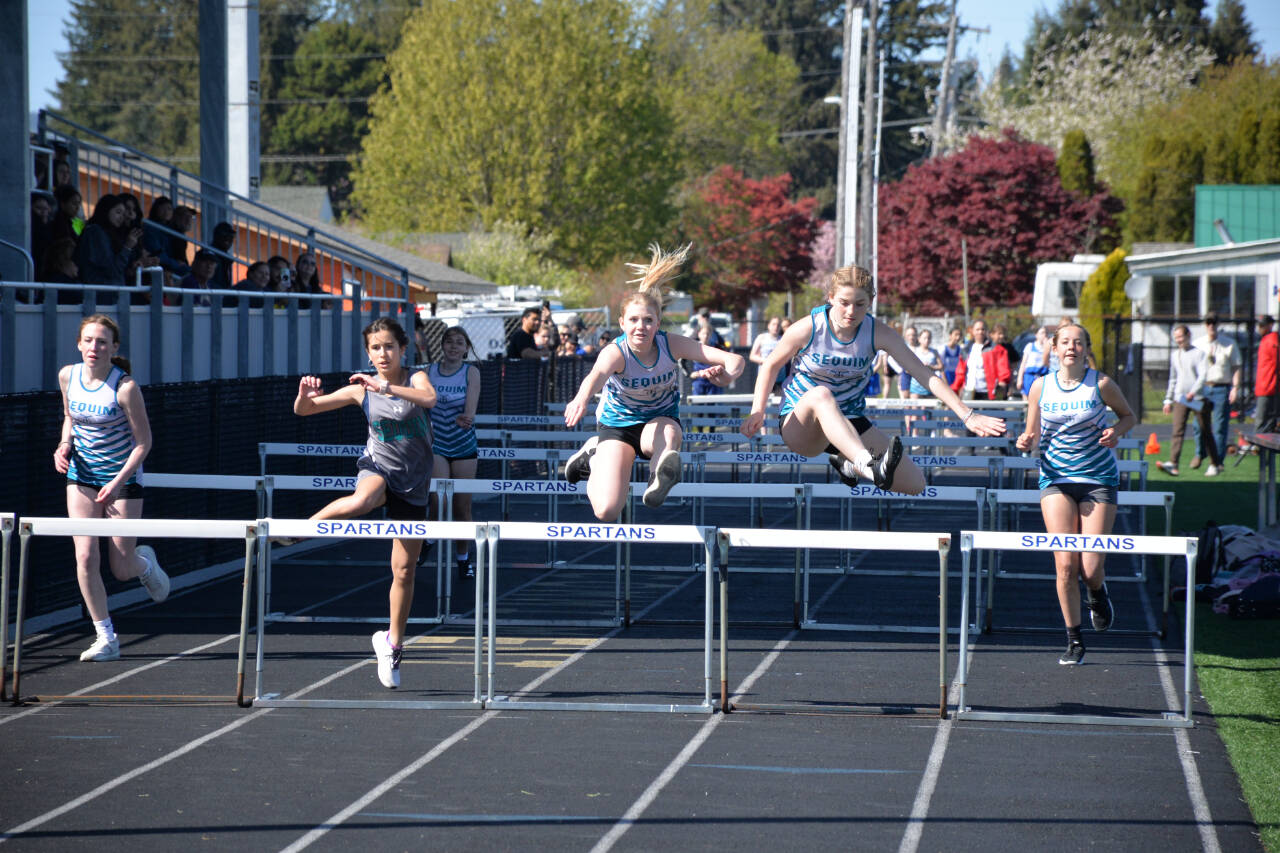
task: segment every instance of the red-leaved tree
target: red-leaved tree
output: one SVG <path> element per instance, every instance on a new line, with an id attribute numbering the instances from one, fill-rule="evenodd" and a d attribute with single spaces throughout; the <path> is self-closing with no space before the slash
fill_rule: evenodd
<path id="1" fill-rule="evenodd" d="M 788 291 L 804 285 L 812 270 L 811 248 L 820 226 L 813 214 L 818 204 L 813 197 L 790 201 L 791 176 L 786 174 L 754 180 L 725 165 L 695 184 L 681 217 L 681 231 L 694 245 L 694 260 L 691 270 L 697 305 L 713 306 L 720 310 L 740 311 L 763 294 Z"/>
<path id="2" fill-rule="evenodd" d="M 1110 251 L 1115 246 L 1115 216 L 1123 206 L 1105 187 L 1092 196 L 1077 196 L 1062 188 L 1052 148 L 1022 140 L 1010 129 L 1000 139 L 971 138 L 964 150 L 911 166 L 901 180 L 880 189 L 878 299 L 889 308 L 928 313 L 958 310 L 962 302 L 962 237 L 967 246 L 970 305 L 1020 305 L 1031 301 L 1037 263 L 1068 260 L 1082 251 Z"/>

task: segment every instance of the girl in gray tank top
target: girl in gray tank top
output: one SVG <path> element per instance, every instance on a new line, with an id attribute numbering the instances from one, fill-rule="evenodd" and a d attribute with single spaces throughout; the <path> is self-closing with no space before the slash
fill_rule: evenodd
<path id="1" fill-rule="evenodd" d="M 429 420 L 426 409 L 433 407 L 437 397 L 425 371 L 411 371 L 401 365 L 408 340 L 400 325 L 386 316 L 371 323 L 363 332 L 367 353 L 376 374 L 354 373 L 349 378 L 350 384 L 331 393 L 323 393 L 320 377 L 303 376 L 293 410 L 301 416 L 330 411 L 349 405 L 360 405 L 369 422 L 366 452 L 356 463 L 359 471 L 354 492 L 332 502 L 312 516 L 312 520 L 358 517 L 385 505 L 390 519 L 425 523 L 432 459 Z M 391 564 L 390 617 L 388 630 L 377 632 L 371 637 L 382 685 L 393 690 L 400 684 L 399 666 L 404 632 L 412 601 L 415 568 L 424 540 L 419 537 L 392 539 Z"/>

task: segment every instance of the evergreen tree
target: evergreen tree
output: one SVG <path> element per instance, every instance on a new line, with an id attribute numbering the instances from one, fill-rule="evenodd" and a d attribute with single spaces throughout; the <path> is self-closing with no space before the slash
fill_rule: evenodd
<path id="1" fill-rule="evenodd" d="M 1089 334 L 1096 355 L 1104 366 L 1115 364 L 1114 342 L 1105 335 L 1105 318 L 1118 315 L 1128 316 L 1130 303 L 1123 286 L 1130 276 L 1125 260 L 1126 252 L 1121 248 L 1116 248 L 1105 259 L 1086 281 L 1080 292 L 1079 303 L 1079 320 Z"/>
<path id="2" fill-rule="evenodd" d="M 1057 163 L 1058 172 L 1063 188 L 1077 195 L 1092 196 L 1097 190 L 1092 150 L 1083 131 L 1076 129 L 1067 133 L 1063 140 Z"/>
<path id="3" fill-rule="evenodd" d="M 1218 65 L 1228 66 L 1238 59 L 1253 59 L 1258 53 L 1258 47 L 1253 38 L 1253 28 L 1246 18 L 1243 3 L 1239 0 L 1218 0 L 1215 17 L 1208 36 L 1207 46 L 1214 52 Z"/>

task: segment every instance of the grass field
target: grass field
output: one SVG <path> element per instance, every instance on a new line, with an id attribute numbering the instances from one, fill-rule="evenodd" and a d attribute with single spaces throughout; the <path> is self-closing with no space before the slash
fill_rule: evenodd
<path id="1" fill-rule="evenodd" d="M 1280 625 L 1275 621 L 1236 620 L 1213 613 L 1208 603 L 1196 607 L 1196 669 L 1200 688 L 1212 710 L 1267 850 L 1280 852 L 1280 726 Z M 1190 448 L 1184 448 L 1180 477 L 1172 477 L 1155 468 L 1149 475 L 1149 489 L 1175 492 L 1173 525 L 1175 533 L 1195 534 L 1210 518 L 1220 524 L 1240 524 L 1256 528 L 1258 456 L 1246 456 L 1237 467 L 1235 456 L 1228 457 L 1223 474 L 1215 478 L 1204 478 L 1203 471 L 1187 468 Z M 1148 518 L 1150 530 L 1161 530 L 1163 513 Z"/>

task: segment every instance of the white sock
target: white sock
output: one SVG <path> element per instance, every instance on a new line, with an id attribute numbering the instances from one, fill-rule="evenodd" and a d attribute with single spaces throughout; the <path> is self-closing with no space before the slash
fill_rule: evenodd
<path id="1" fill-rule="evenodd" d="M 117 638 L 111 618 L 109 616 L 107 619 L 93 622 L 96 634 L 100 637 L 104 638 L 109 642 L 115 641 Z"/>
<path id="2" fill-rule="evenodd" d="M 872 456 L 869 450 L 863 448 L 852 461 L 855 467 L 869 477 L 870 469 L 871 471 Z"/>
<path id="3" fill-rule="evenodd" d="M 144 560 L 144 565 L 146 566 L 142 572 L 137 577 L 140 583 L 145 584 L 146 580 L 150 577 L 152 571 L 150 563 Z"/>

